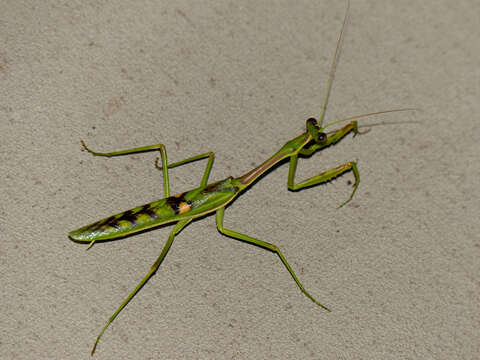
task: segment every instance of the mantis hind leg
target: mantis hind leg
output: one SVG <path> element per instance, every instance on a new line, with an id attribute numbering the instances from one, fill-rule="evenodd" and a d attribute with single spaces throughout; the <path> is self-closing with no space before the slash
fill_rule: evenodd
<path id="1" fill-rule="evenodd" d="M 127 155 L 132 154 L 158 150 L 161 155 L 163 171 L 164 189 L 164 193 L 165 197 L 170 197 L 170 187 L 168 171 L 167 162 L 167 155 L 165 146 L 162 144 L 158 144 L 140 147 L 133 148 L 129 149 L 105 153 L 100 152 L 96 152 L 88 148 L 85 143 L 81 140 L 80 142 L 84 149 L 95 156 L 99 156 L 110 157 Z M 88 246 L 87 250 L 91 248 L 94 244 L 96 240 L 92 240 Z"/>
<path id="2" fill-rule="evenodd" d="M 161 155 L 161 165 L 159 165 L 159 159 L 155 159 L 155 165 L 157 169 L 162 170 L 164 181 L 164 191 L 165 197 L 170 197 L 170 187 L 168 169 L 170 169 L 185 164 L 203 159 L 208 158 L 207 166 L 201 181 L 201 186 L 206 186 L 207 184 L 210 173 L 213 166 L 214 158 L 215 157 L 213 152 L 208 152 L 188 158 L 187 159 L 170 164 L 168 165 L 166 149 L 163 144 L 158 144 L 124 150 L 106 153 L 96 152 L 88 148 L 82 140 L 81 143 L 83 147 L 87 151 L 96 156 L 111 157 L 158 150 Z"/>
<path id="3" fill-rule="evenodd" d="M 298 279 L 295 273 L 280 250 L 276 245 L 254 238 L 244 234 L 227 229 L 223 227 L 224 208 L 219 208 L 216 213 L 216 221 L 219 232 L 229 237 L 243 241 L 263 248 L 271 251 L 277 254 L 288 271 L 295 281 L 297 285 L 304 294 L 312 301 L 316 304 L 328 311 L 331 311 L 328 308 L 320 303 L 312 296 L 307 292 L 302 284 Z"/>
<path id="4" fill-rule="evenodd" d="M 124 150 L 106 153 L 97 152 L 93 151 L 87 147 L 83 141 L 81 141 L 83 148 L 90 153 L 96 156 L 100 156 L 109 157 L 126 155 L 130 154 L 139 153 L 158 150 L 161 154 L 161 158 L 163 171 L 164 189 L 164 193 L 165 197 L 170 197 L 170 186 L 168 172 L 166 147 L 162 144 L 158 144 L 140 147 Z"/>
<path id="5" fill-rule="evenodd" d="M 105 331 L 123 309 L 146 283 L 155 273 L 158 269 L 160 265 L 163 261 L 169 250 L 173 242 L 175 237 L 192 219 L 187 219 L 177 222 L 172 230 L 166 243 L 163 248 L 161 253 L 157 259 L 148 272 L 135 288 L 122 303 L 108 320 L 100 332 L 91 351 L 91 355 L 93 355 L 96 349 L 97 345 Z"/>

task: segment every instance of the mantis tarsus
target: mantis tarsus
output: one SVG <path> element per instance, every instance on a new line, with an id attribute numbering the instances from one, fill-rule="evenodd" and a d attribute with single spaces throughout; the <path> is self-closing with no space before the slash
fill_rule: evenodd
<path id="1" fill-rule="evenodd" d="M 91 352 L 93 354 L 100 339 L 107 328 L 122 310 L 156 271 L 164 259 L 176 236 L 183 228 L 193 220 L 216 211 L 216 221 L 219 232 L 229 237 L 253 244 L 277 254 L 302 292 L 317 305 L 328 311 L 331 311 L 319 302 L 305 289 L 279 248 L 275 245 L 223 227 L 224 210 L 226 206 L 263 174 L 286 158 L 290 158 L 287 186 L 289 190 L 295 191 L 327 182 L 349 171 L 353 172 L 355 181 L 351 195 L 340 207 L 350 201 L 358 188 L 360 178 L 355 161 L 350 161 L 300 182 L 295 182 L 295 178 L 298 156 L 310 156 L 317 151 L 333 145 L 351 132 L 355 135 L 360 134 L 356 119 L 379 114 L 414 109 L 399 109 L 376 112 L 351 117 L 323 125 L 324 117 L 348 12 L 347 7 L 330 70 L 329 77 L 319 119 L 309 118 L 306 122 L 306 131 L 285 143 L 275 154 L 253 169 L 238 177 L 229 177 L 223 180 L 208 184 L 208 180 L 214 160 L 214 153 L 208 152 L 168 165 L 165 146 L 160 144 L 107 153 L 93 152 L 82 142 L 84 149 L 96 156 L 104 156 L 108 157 L 159 150 L 161 158 L 161 166 L 156 159 L 155 166 L 161 170 L 163 175 L 165 198 L 112 216 L 70 232 L 69 237 L 75 241 L 90 244 L 89 248 L 97 241 L 115 239 L 167 223 L 176 223 L 161 253 L 146 275 L 111 316 L 98 335 Z M 202 159 L 209 159 L 199 187 L 170 197 L 169 169 Z M 325 132 L 326 127 L 346 121 L 351 121 L 341 129 Z"/>

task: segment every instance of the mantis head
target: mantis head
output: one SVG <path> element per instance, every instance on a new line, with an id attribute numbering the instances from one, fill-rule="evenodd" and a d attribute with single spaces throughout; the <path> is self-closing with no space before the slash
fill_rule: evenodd
<path id="1" fill-rule="evenodd" d="M 326 133 L 323 132 L 323 128 L 321 128 L 318 124 L 317 120 L 314 118 L 308 118 L 306 122 L 306 129 L 309 134 L 315 142 L 315 143 L 319 144 L 323 144 L 327 141 L 327 137 Z"/>

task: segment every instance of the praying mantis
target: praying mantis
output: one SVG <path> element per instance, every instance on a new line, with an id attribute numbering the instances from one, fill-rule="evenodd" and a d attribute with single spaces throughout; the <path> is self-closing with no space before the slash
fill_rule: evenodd
<path id="1" fill-rule="evenodd" d="M 225 228 L 223 224 L 225 207 L 250 186 L 267 171 L 289 158 L 289 168 L 287 184 L 289 190 L 295 191 L 325 183 L 352 170 L 355 180 L 352 191 L 348 199 L 338 207 L 342 207 L 352 199 L 360 183 L 360 176 L 355 161 L 350 161 L 300 182 L 295 180 L 298 157 L 309 157 L 318 151 L 333 145 L 350 133 L 354 136 L 368 132 L 369 130 L 360 132 L 356 119 L 375 115 L 400 111 L 415 110 L 410 108 L 381 111 L 354 116 L 323 125 L 324 118 L 348 13 L 349 4 L 345 14 L 330 69 L 327 86 L 318 120 L 311 118 L 307 119 L 305 132 L 288 141 L 275 153 L 259 165 L 239 177 L 230 177 L 208 184 L 209 177 L 214 161 L 214 153 L 208 152 L 173 163 L 168 164 L 166 148 L 163 144 L 159 144 L 106 153 L 93 151 L 81 141 L 83 149 L 96 156 L 112 157 L 159 150 L 161 165 L 156 158 L 155 165 L 163 173 L 164 198 L 103 219 L 70 232 L 68 236 L 74 241 L 82 243 L 89 243 L 88 249 L 97 241 L 118 239 L 148 229 L 170 223 L 175 224 L 162 251 L 147 273 L 132 292 L 127 297 L 108 320 L 99 333 L 91 351 L 92 356 L 105 331 L 123 309 L 156 272 L 166 256 L 174 240 L 175 236 L 193 220 L 215 212 L 217 229 L 221 234 L 265 249 L 277 254 L 281 261 L 292 277 L 301 291 L 314 303 L 325 310 L 331 310 L 315 299 L 305 288 L 279 248 L 275 245 L 239 232 Z M 171 196 L 168 170 L 200 159 L 208 159 L 199 187 L 188 191 Z M 325 129 L 335 124 L 348 121 L 349 123 L 338 129 L 326 132 Z"/>

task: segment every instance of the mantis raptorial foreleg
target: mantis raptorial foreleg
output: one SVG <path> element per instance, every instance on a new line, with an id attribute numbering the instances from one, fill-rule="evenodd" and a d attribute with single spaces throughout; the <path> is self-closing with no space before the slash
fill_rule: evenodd
<path id="1" fill-rule="evenodd" d="M 297 183 L 294 182 L 294 178 L 297 164 L 298 156 L 292 156 L 290 159 L 290 163 L 288 181 L 288 188 L 295 191 L 303 188 L 325 183 L 351 170 L 353 171 L 355 177 L 355 181 L 352 192 L 349 198 L 338 207 L 342 207 L 352 199 L 357 189 L 360 182 L 360 176 L 355 162 L 351 161 L 343 164 L 314 176 L 304 181 Z"/>
<path id="2" fill-rule="evenodd" d="M 302 284 L 298 279 L 295 273 L 280 250 L 276 245 L 251 237 L 247 235 L 224 228 L 223 225 L 224 212 L 225 208 L 224 207 L 216 210 L 216 218 L 217 228 L 219 232 L 229 237 L 250 243 L 271 251 L 277 254 L 291 275 L 302 292 L 311 300 L 318 305 L 326 310 L 331 311 L 327 307 L 320 303 L 307 292 Z"/>
<path id="3" fill-rule="evenodd" d="M 176 223 L 174 227 L 170 233 L 169 237 L 161 253 L 157 259 L 148 272 L 133 291 L 129 295 L 113 314 L 106 323 L 100 332 L 91 351 L 91 356 L 95 351 L 96 347 L 103 334 L 110 324 L 130 301 L 136 294 L 155 273 L 158 269 L 160 265 L 163 261 L 169 250 L 173 242 L 175 237 L 186 225 L 192 221 L 192 219 L 185 219 L 187 220 L 182 220 Z"/>
<path id="4" fill-rule="evenodd" d="M 308 187 L 313 186 L 327 182 L 351 170 L 353 172 L 355 179 L 353 190 L 349 198 L 338 207 L 342 207 L 352 199 L 360 183 L 360 176 L 355 162 L 353 161 L 348 162 L 314 176 L 304 181 L 295 184 L 295 176 L 297 165 L 298 155 L 294 155 L 290 157 L 289 170 L 287 185 L 290 190 L 296 191 Z M 362 132 L 359 131 L 357 121 L 353 121 L 351 122 L 328 137 L 328 141 L 323 144 L 314 144 L 308 148 L 304 148 L 298 153 L 304 156 L 309 156 L 317 150 L 334 144 L 342 139 L 346 135 L 352 131 L 354 135 L 367 133 L 369 130 Z"/>

